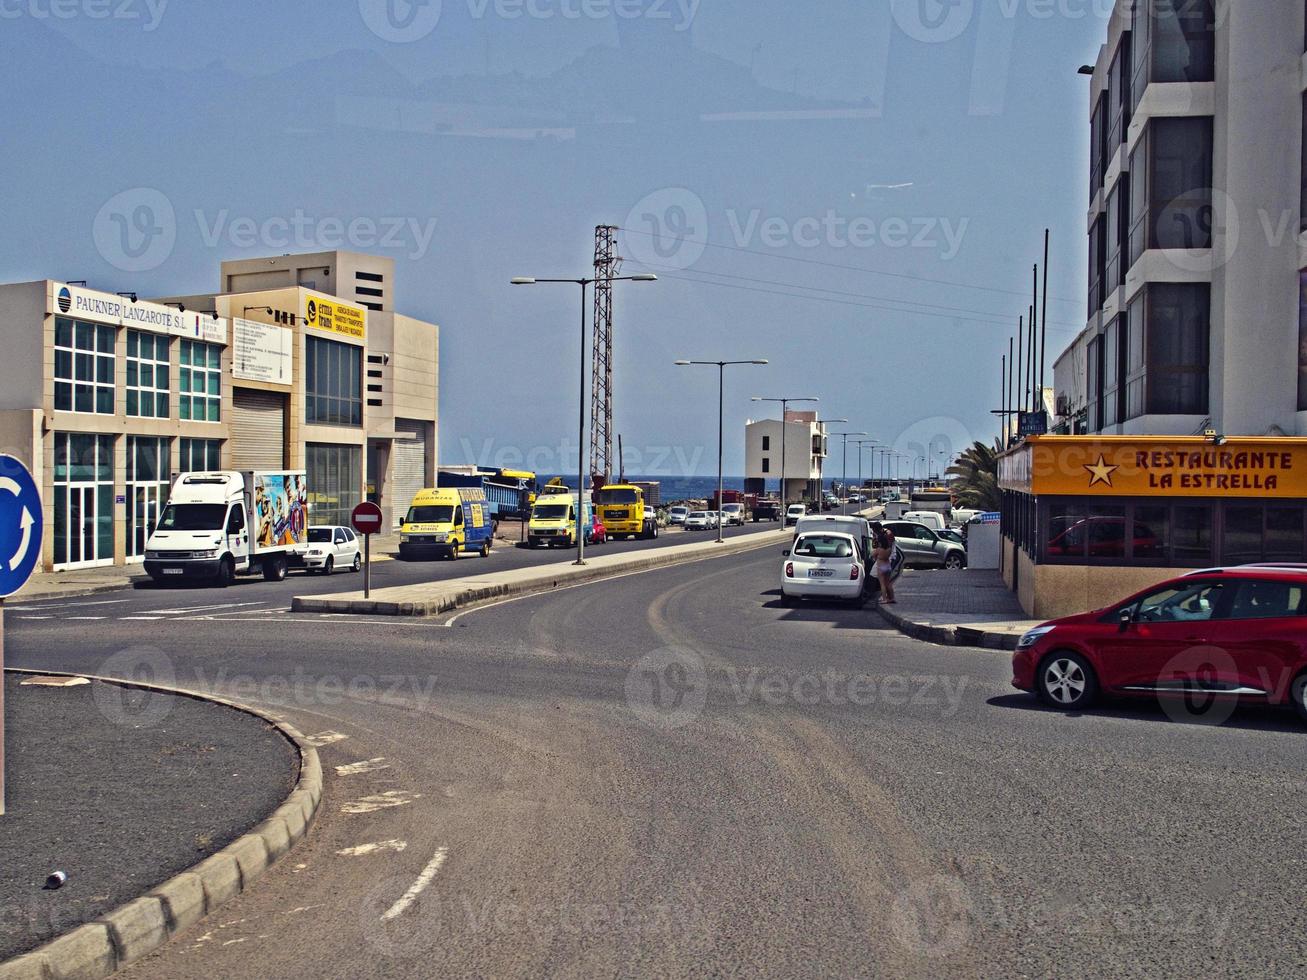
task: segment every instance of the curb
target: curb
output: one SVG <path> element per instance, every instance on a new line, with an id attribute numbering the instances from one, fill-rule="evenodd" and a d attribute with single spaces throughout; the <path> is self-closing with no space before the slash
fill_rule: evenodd
<path id="1" fill-rule="evenodd" d="M 218 704 L 249 714 L 272 725 L 299 750 L 301 765 L 296 787 L 275 811 L 243 836 L 191 868 L 158 885 L 144 895 L 33 950 L 0 964 L 0 980 L 50 980 L 75 977 L 79 980 L 101 979 L 165 945 L 172 936 L 192 925 L 241 892 L 306 834 L 319 810 L 323 786 L 321 764 L 316 750 L 296 728 L 277 716 L 224 698 L 180 689 L 85 674 L 6 667 L 5 672 L 26 675 L 85 677 L 89 680 L 186 697 Z"/>
<path id="2" fill-rule="evenodd" d="M 884 620 L 900 632 L 914 639 L 946 646 L 982 648 L 995 651 L 1016 651 L 1019 635 L 980 630 L 970 627 L 948 626 L 932 626 L 915 622 L 880 604 L 876 608 Z"/>
<path id="3" fill-rule="evenodd" d="M 538 573 L 519 581 L 457 586 L 443 590 L 433 590 L 431 599 L 424 601 L 397 601 L 384 599 L 338 598 L 319 596 L 297 596 L 292 599 L 292 611 L 299 612 L 421 617 L 435 616 L 488 600 L 547 592 L 559 587 L 596 581 L 620 575 L 738 554 L 775 545 L 790 535 L 787 529 L 782 532 L 761 532 L 727 540 L 721 547 L 707 542 L 692 545 L 712 544 L 691 553 L 653 554 L 646 557 L 632 557 L 629 561 L 578 568 L 571 565 L 544 566 Z"/>
<path id="4" fill-rule="evenodd" d="M 65 598 L 72 598 L 134 588 L 141 578 L 134 576 L 115 583 L 111 583 L 44 592 L 18 593 L 9 597 L 7 601 L 16 604 L 25 602 L 46 601 Z M 149 581 L 147 576 L 143 581 Z"/>

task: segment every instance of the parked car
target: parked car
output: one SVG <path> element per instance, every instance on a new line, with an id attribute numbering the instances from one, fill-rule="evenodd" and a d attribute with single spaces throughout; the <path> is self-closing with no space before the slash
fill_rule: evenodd
<path id="1" fill-rule="evenodd" d="M 784 526 L 788 527 L 794 525 L 807 514 L 807 509 L 805 504 L 790 504 L 785 513 Z"/>
<path id="2" fill-rule="evenodd" d="M 685 530 L 704 530 L 717 528 L 718 522 L 715 512 L 707 511 L 691 511 L 685 521 Z"/>
<path id="3" fill-rule="evenodd" d="M 948 525 L 944 515 L 933 511 L 908 511 L 903 514 L 900 520 L 922 524 L 936 531 L 944 531 Z"/>
<path id="4" fill-rule="evenodd" d="M 688 507 L 678 505 L 670 508 L 667 513 L 668 517 L 668 523 L 672 525 L 683 525 L 690 511 Z"/>
<path id="5" fill-rule="evenodd" d="M 742 526 L 745 522 L 745 511 L 743 503 L 728 503 L 722 505 L 721 512 L 724 525 L 729 526 L 733 525 Z"/>
<path id="6" fill-rule="evenodd" d="M 307 533 L 308 549 L 301 559 L 291 558 L 291 567 L 304 567 L 308 573 L 332 574 L 335 570 L 344 568 L 354 572 L 361 571 L 362 565 L 359 540 L 352 528 L 345 526 L 310 526 Z"/>
<path id="7" fill-rule="evenodd" d="M 946 528 L 936 532 L 937 536 L 946 541 L 952 542 L 960 546 L 965 547 L 966 541 L 961 532 L 954 528 Z"/>
<path id="8" fill-rule="evenodd" d="M 596 516 L 593 522 L 590 533 L 587 537 L 587 544 L 602 544 L 607 542 L 607 533 L 605 525 Z"/>
<path id="9" fill-rule="evenodd" d="M 941 538 L 936 531 L 918 522 L 900 521 L 891 521 L 884 524 L 894 535 L 897 543 L 904 553 L 906 563 L 913 567 L 942 568 L 953 570 L 966 568 L 967 560 L 965 547 Z"/>
<path id="10" fill-rule="evenodd" d="M 800 534 L 791 549 L 785 551 L 781 574 L 782 602 L 786 604 L 805 598 L 839 599 L 860 605 L 865 601 L 863 556 L 859 542 L 851 534 L 822 530 Z"/>
<path id="11" fill-rule="evenodd" d="M 1307 721 L 1307 570 L 1263 565 L 1193 573 L 1156 585 L 1103 609 L 1051 621 L 1025 633 L 1013 657 L 1012 685 L 1063 711 L 1087 708 L 1102 694 L 1155 697 L 1195 696 L 1211 702 L 1245 701 L 1277 705 L 1291 703 L 1303 719 Z"/>

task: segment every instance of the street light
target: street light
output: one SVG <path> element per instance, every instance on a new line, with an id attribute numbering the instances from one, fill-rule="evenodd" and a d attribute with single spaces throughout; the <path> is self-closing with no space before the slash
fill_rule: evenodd
<path id="1" fill-rule="evenodd" d="M 869 450 L 876 451 L 873 447 L 879 445 L 879 441 L 872 439 L 866 439 L 864 440 L 853 440 L 859 450 L 858 471 L 859 495 L 861 495 L 864 484 L 862 466 L 862 453 Z"/>
<path id="2" fill-rule="evenodd" d="M 780 476 L 781 501 L 783 510 L 788 504 L 785 484 L 786 464 L 786 441 L 787 423 L 785 417 L 789 402 L 817 402 L 821 399 L 814 397 L 799 397 L 779 398 L 754 396 L 751 400 L 757 402 L 779 402 L 782 406 L 782 438 Z"/>
<path id="3" fill-rule="evenodd" d="M 716 361 L 678 360 L 674 363 L 678 366 L 717 366 L 719 370 L 719 432 L 717 518 L 717 543 L 724 543 L 722 531 L 723 479 L 724 410 L 724 370 L 725 366 L 746 365 L 766 365 L 770 362 L 765 359 L 751 359 L 753 360 Z"/>
<path id="4" fill-rule="evenodd" d="M 584 565 L 584 529 L 582 525 L 584 517 L 583 495 L 585 482 L 584 473 L 588 448 L 585 444 L 585 400 L 586 306 L 587 287 L 598 280 L 591 278 L 567 279 L 516 277 L 511 280 L 511 285 L 525 285 L 571 283 L 581 286 L 581 329 L 579 418 L 578 427 L 578 479 L 576 524 L 577 556 L 576 565 Z M 657 276 L 651 273 L 614 277 L 604 281 L 625 281 L 646 282 L 657 281 Z"/>
<path id="5" fill-rule="evenodd" d="M 825 490 L 824 485 L 824 454 L 818 456 L 819 482 L 820 495 L 824 497 Z M 846 424 L 850 421 L 846 418 L 840 418 L 838 419 L 819 419 L 815 420 L 814 424 L 820 427 L 828 424 Z"/>
<path id="6" fill-rule="evenodd" d="M 834 435 L 843 437 L 843 448 L 842 453 L 844 493 L 843 503 L 841 513 L 847 515 L 847 510 L 849 493 L 848 486 L 847 449 L 849 436 L 866 436 L 870 434 L 864 431 L 858 432 L 849 432 L 831 433 Z"/>

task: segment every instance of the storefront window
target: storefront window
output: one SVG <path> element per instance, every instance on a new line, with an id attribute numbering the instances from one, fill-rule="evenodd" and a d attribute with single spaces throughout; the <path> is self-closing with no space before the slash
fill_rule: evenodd
<path id="1" fill-rule="evenodd" d="M 1052 500 L 1047 524 L 1045 554 L 1049 558 L 1075 558 L 1084 559 L 1087 555 L 1088 534 L 1087 509 L 1081 504 Z"/>
<path id="2" fill-rule="evenodd" d="M 311 523 L 318 525 L 347 525 L 353 508 L 362 501 L 361 447 L 356 446 L 317 444 L 306 444 L 306 472 Z"/>
<path id="3" fill-rule="evenodd" d="M 126 486 L 128 506 L 127 553 L 129 557 L 143 558 L 147 540 L 168 497 L 170 472 L 170 440 L 165 438 L 129 436 L 127 442 Z"/>
<path id="4" fill-rule="evenodd" d="M 60 568 L 112 563 L 114 556 L 113 511 L 114 498 L 113 467 L 113 437 L 105 435 L 54 433 L 54 535 L 54 565 Z"/>
<path id="5" fill-rule="evenodd" d="M 1134 523 L 1133 558 L 1137 560 L 1152 561 L 1165 560 L 1169 555 L 1169 509 L 1164 506 L 1140 506 L 1135 508 Z"/>
<path id="6" fill-rule="evenodd" d="M 92 414 L 114 414 L 115 356 L 116 329 L 111 326 L 90 324 L 60 317 L 55 320 L 54 406 L 56 410 Z"/>
<path id="7" fill-rule="evenodd" d="M 1126 555 L 1126 524 L 1125 509 L 1121 507 L 1096 506 L 1092 510 L 1086 522 L 1085 532 L 1089 557 L 1099 559 L 1124 559 Z"/>
<path id="8" fill-rule="evenodd" d="M 1300 508 L 1268 508 L 1266 515 L 1266 525 L 1264 557 L 1268 561 L 1303 561 L 1305 557 L 1304 540 L 1304 510 Z"/>
<path id="9" fill-rule="evenodd" d="M 1222 546 L 1223 561 L 1229 564 L 1243 564 L 1260 560 L 1262 552 L 1263 512 L 1262 507 L 1227 507 L 1224 513 L 1224 530 Z"/>
<path id="10" fill-rule="evenodd" d="M 1212 559 L 1212 510 L 1210 506 L 1176 506 L 1174 513 L 1173 530 L 1174 544 L 1174 559 L 1180 564 L 1197 562 L 1209 564 Z"/>
<path id="11" fill-rule="evenodd" d="M 126 385 L 126 415 L 134 417 L 169 418 L 170 367 L 169 362 L 169 337 L 129 329 L 127 336 Z"/>
<path id="12" fill-rule="evenodd" d="M 181 420 L 220 422 L 221 388 L 221 374 L 220 370 L 221 348 L 217 345 L 183 339 L 180 344 L 179 395 L 179 415 Z"/>

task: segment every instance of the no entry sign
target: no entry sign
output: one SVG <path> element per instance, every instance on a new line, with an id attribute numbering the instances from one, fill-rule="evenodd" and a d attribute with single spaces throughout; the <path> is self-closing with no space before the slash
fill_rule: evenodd
<path id="1" fill-rule="evenodd" d="M 368 535 L 377 533 L 381 530 L 383 517 L 381 509 L 374 503 L 365 501 L 354 508 L 351 515 L 351 523 L 355 530 L 361 534 Z"/>

